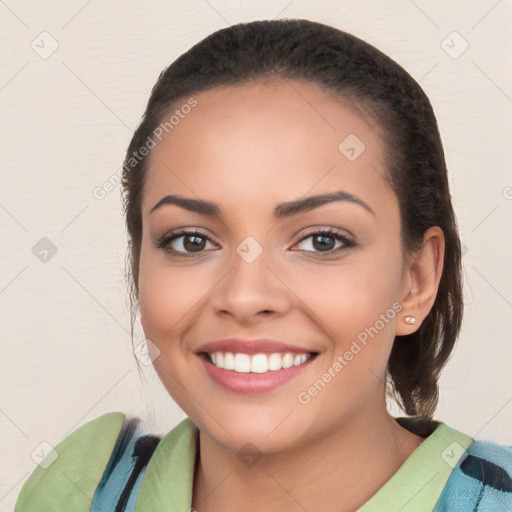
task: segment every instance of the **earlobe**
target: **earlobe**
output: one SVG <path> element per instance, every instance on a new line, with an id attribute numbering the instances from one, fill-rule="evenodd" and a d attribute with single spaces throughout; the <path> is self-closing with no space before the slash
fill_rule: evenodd
<path id="1" fill-rule="evenodd" d="M 415 324 L 417 320 L 417 317 L 412 315 L 406 315 L 403 319 L 405 323 L 410 324 Z"/>
<path id="2" fill-rule="evenodd" d="M 430 311 L 435 301 L 443 269 L 444 253 L 445 248 L 443 231 L 437 226 L 433 226 L 424 233 L 422 248 L 415 254 L 407 270 L 407 282 L 412 283 L 413 287 L 401 302 L 403 306 L 399 320 L 396 326 L 396 335 L 407 335 L 416 331 Z"/>

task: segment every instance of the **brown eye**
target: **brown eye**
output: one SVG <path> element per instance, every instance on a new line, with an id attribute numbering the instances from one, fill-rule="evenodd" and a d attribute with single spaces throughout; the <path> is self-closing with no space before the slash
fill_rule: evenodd
<path id="1" fill-rule="evenodd" d="M 337 253 L 355 245 L 355 242 L 351 239 L 337 232 L 338 231 L 328 230 L 323 230 L 310 233 L 302 238 L 298 243 L 306 245 L 312 249 L 301 249 L 307 252 L 331 254 Z M 341 246 L 336 247 L 337 242 L 341 242 Z M 311 241 L 306 244 L 304 243 L 311 239 Z"/>
<path id="2" fill-rule="evenodd" d="M 333 236 L 321 235 L 323 234 L 318 234 L 313 236 L 312 240 L 312 244 L 315 249 L 323 251 L 324 250 L 332 250 L 335 245 L 337 240 Z"/>
<path id="3" fill-rule="evenodd" d="M 155 244 L 156 247 L 171 255 L 182 256 L 193 256 L 197 254 L 202 254 L 207 244 L 209 243 L 213 245 L 209 238 L 201 233 L 196 231 L 184 231 L 170 235 L 167 235 L 158 240 Z"/>
<path id="4" fill-rule="evenodd" d="M 186 251 L 194 252 L 203 250 L 205 245 L 206 245 L 206 241 L 203 237 L 195 235 L 184 235 L 182 244 Z M 183 237 L 178 237 L 181 238 Z"/>

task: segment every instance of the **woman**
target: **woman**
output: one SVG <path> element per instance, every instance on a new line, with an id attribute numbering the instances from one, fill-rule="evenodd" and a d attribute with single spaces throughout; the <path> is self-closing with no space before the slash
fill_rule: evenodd
<path id="1" fill-rule="evenodd" d="M 241 24 L 217 31 L 190 49 L 163 71 L 153 89 L 142 122 L 134 134 L 125 159 L 123 177 L 133 319 L 139 310 L 151 361 L 166 389 L 188 417 L 161 440 L 137 432 L 137 422 L 115 412 L 82 426 L 56 447 L 57 459 L 35 471 L 21 492 L 15 511 L 35 510 L 198 511 L 266 510 L 379 511 L 512 511 L 512 447 L 476 440 L 433 418 L 438 399 L 438 378 L 453 349 L 462 321 L 461 251 L 438 126 L 428 98 L 405 70 L 372 46 L 335 28 L 309 21 L 292 19 Z M 386 409 L 386 395 L 392 395 L 409 416 L 394 419 Z"/>

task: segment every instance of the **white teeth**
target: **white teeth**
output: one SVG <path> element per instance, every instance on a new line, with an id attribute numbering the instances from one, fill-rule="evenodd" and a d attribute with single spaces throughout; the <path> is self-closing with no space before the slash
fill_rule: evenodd
<path id="1" fill-rule="evenodd" d="M 217 352 L 209 354 L 211 361 L 216 367 L 228 370 L 233 370 L 240 373 L 267 373 L 265 372 L 289 368 L 293 366 L 298 366 L 310 359 L 311 355 L 305 353 L 296 355 L 289 353 L 256 354 L 251 356 L 243 353 L 230 353 Z"/>
<path id="2" fill-rule="evenodd" d="M 237 353 L 234 358 L 234 370 L 238 372 L 245 373 L 249 373 L 251 370 L 251 359 L 249 355 L 241 353 Z"/>
<path id="3" fill-rule="evenodd" d="M 223 366 L 218 367 L 223 368 L 229 370 L 234 370 L 234 357 L 232 353 L 225 353 L 224 356 Z"/>
<path id="4" fill-rule="evenodd" d="M 257 354 L 252 357 L 251 362 L 251 372 L 258 373 L 264 373 L 268 371 L 269 370 L 267 357 L 263 354 Z"/>
<path id="5" fill-rule="evenodd" d="M 293 366 L 294 360 L 294 358 L 292 354 L 288 353 L 286 353 L 282 360 L 282 367 L 284 368 L 288 368 L 292 366 Z"/>
<path id="6" fill-rule="evenodd" d="M 268 358 L 268 369 L 271 370 L 278 370 L 282 368 L 282 364 L 281 366 L 282 360 L 281 355 L 278 353 L 272 353 Z"/>

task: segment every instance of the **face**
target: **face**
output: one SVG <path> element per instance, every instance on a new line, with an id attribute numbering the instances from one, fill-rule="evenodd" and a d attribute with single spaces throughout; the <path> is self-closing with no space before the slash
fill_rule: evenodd
<path id="1" fill-rule="evenodd" d="M 346 424 L 385 410 L 384 395 L 385 369 L 394 338 L 400 302 L 408 292 L 400 239 L 400 216 L 397 198 L 384 179 L 383 146 L 377 127 L 312 84 L 280 81 L 219 88 L 194 95 L 198 103 L 151 151 L 142 204 L 143 230 L 138 284 L 143 330 L 159 354 L 153 364 L 167 391 L 203 433 L 227 448 L 239 448 L 249 441 L 266 453 L 307 443 Z M 208 342 L 236 338 L 255 342 L 235 348 L 237 369 L 243 369 L 254 353 L 265 353 L 250 373 L 215 367 L 200 349 Z M 216 204 L 206 214 L 170 202 L 150 211 L 167 194 Z M 277 205 L 340 191 L 340 199 L 296 209 Z M 298 366 L 264 372 L 268 363 L 287 366 L 286 360 L 269 354 L 290 352 Z M 292 346 L 284 349 L 261 344 L 263 337 Z M 226 361 L 229 343 L 215 359 Z M 310 355 L 304 363 L 294 357 L 302 353 Z"/>

